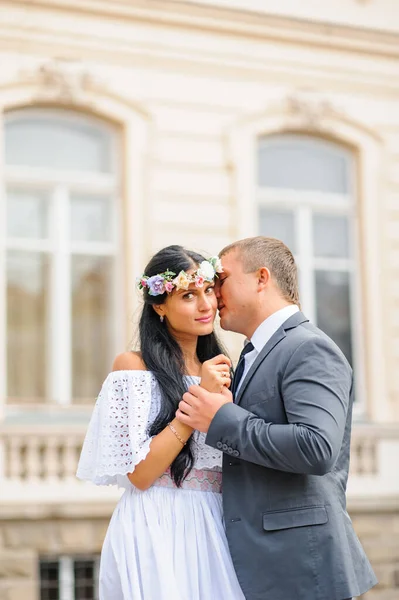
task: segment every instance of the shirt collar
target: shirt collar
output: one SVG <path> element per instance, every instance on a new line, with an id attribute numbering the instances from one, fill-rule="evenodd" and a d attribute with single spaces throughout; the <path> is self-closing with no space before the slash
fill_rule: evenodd
<path id="1" fill-rule="evenodd" d="M 299 307 L 296 305 L 289 305 L 275 312 L 262 322 L 258 327 L 251 338 L 251 341 L 258 354 L 259 353 L 272 336 L 283 323 L 290 317 L 299 311 Z"/>

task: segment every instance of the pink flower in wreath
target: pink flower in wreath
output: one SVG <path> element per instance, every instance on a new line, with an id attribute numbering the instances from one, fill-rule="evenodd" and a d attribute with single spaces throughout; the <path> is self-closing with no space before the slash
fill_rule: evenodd
<path id="1" fill-rule="evenodd" d="M 172 282 L 168 281 L 166 281 L 164 285 L 165 286 L 165 290 L 168 294 L 169 293 L 173 290 L 174 286 L 174 284 Z"/>
<path id="2" fill-rule="evenodd" d="M 203 287 L 205 278 L 201 275 L 197 275 L 195 278 L 195 285 L 198 289 L 199 288 Z"/>

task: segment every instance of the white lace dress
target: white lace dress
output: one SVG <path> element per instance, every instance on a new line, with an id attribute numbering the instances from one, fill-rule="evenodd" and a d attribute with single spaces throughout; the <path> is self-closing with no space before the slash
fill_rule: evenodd
<path id="1" fill-rule="evenodd" d="M 145 458 L 150 448 L 151 439 L 148 435 L 148 426 L 157 415 L 161 400 L 160 390 L 154 375 L 147 371 L 118 371 L 110 374 L 104 383 L 96 403 L 83 446 L 77 473 L 80 479 L 89 480 L 98 485 L 118 485 L 126 488 L 114 511 L 103 545 L 100 570 L 100 600 L 244 600 L 232 563 L 224 530 L 221 495 L 221 472 L 222 456 L 220 452 L 205 445 L 205 435 L 198 432 L 193 433 L 195 459 L 194 468 L 180 489 L 176 488 L 168 472 L 164 473 L 147 491 L 141 491 L 132 485 L 126 475 L 134 471 L 135 466 Z"/>

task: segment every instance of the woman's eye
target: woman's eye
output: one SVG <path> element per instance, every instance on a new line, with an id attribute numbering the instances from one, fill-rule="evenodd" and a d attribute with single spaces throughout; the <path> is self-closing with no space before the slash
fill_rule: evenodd
<path id="1" fill-rule="evenodd" d="M 206 293 L 210 293 L 210 294 L 214 292 L 215 289 L 214 286 L 211 286 L 207 288 Z"/>
<path id="2" fill-rule="evenodd" d="M 195 296 L 191 293 L 186 293 L 188 294 L 184 294 L 183 297 L 185 299 L 192 299 L 193 296 Z"/>

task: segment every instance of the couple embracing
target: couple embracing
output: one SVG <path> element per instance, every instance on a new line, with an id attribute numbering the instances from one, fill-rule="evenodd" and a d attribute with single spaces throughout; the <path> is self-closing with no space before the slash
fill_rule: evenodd
<path id="1" fill-rule="evenodd" d="M 112 516 L 102 550 L 100 573 L 100 600 L 345 600 L 366 592 L 377 580 L 354 532 L 346 508 L 345 492 L 348 473 L 353 395 L 353 372 L 339 348 L 300 312 L 296 264 L 290 251 L 279 239 L 258 237 L 242 240 L 223 249 L 218 257 L 210 259 L 176 245 L 162 249 L 150 260 L 138 284 L 145 298 L 139 326 L 140 350 L 119 355 L 99 394 L 86 436 L 78 469 L 78 477 L 103 485 L 114 484 L 126 488 Z M 231 363 L 214 332 L 214 320 L 218 309 L 222 328 L 245 335 L 246 342 L 233 376 Z"/>

